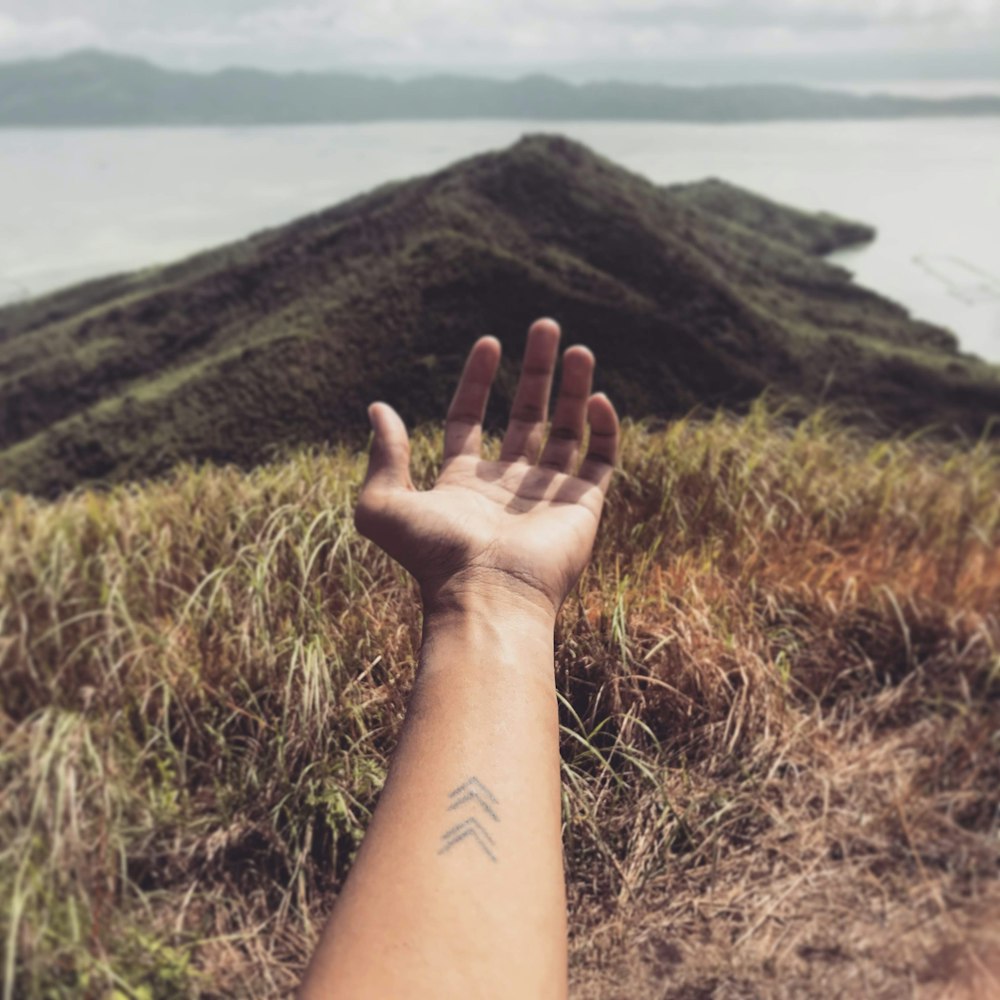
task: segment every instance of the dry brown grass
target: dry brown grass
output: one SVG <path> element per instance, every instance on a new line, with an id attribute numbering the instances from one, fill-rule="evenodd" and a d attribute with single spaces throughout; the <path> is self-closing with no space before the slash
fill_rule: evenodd
<path id="1" fill-rule="evenodd" d="M 623 472 L 610 502 L 594 562 L 564 611 L 557 637 L 557 685 L 562 700 L 565 839 L 571 910 L 574 998 L 1000 997 L 1000 464 L 994 445 L 951 449 L 918 440 L 871 444 L 818 418 L 792 431 L 761 407 L 746 418 L 626 430 Z M 246 475 L 230 469 L 180 470 L 166 481 L 104 494 L 82 492 L 50 505 L 7 495 L 0 516 L 0 668 L 2 672 L 0 858 L 5 996 L 265 996 L 290 990 L 361 838 L 386 770 L 413 673 L 419 629 L 409 582 L 349 527 L 362 459 L 342 451 L 304 453 Z M 419 475 L 429 476 L 439 439 L 422 433 L 415 449 Z"/>

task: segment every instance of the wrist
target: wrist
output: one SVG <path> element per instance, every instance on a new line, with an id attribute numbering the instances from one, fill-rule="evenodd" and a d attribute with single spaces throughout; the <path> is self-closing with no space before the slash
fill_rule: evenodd
<path id="1" fill-rule="evenodd" d="M 550 602 L 505 585 L 503 580 L 479 578 L 475 586 L 449 587 L 429 595 L 425 591 L 421 667 L 421 673 L 434 672 L 440 668 L 453 669 L 456 663 L 477 664 L 526 681 L 540 682 L 546 691 L 554 684 L 554 635 L 555 613 Z"/>
<path id="2" fill-rule="evenodd" d="M 421 586 L 421 593 L 425 626 L 465 620 L 480 619 L 484 621 L 514 622 L 533 632 L 547 633 L 550 640 L 553 635 L 558 608 L 542 588 L 507 571 L 477 568 L 463 571 L 450 577 L 444 583 Z"/>

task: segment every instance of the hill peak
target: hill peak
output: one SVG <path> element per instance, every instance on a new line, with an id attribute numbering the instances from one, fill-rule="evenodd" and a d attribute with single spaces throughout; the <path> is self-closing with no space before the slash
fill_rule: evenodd
<path id="1" fill-rule="evenodd" d="M 560 134 L 539 132 L 540 133 L 527 133 L 505 150 L 501 150 L 495 155 L 504 159 L 516 160 L 520 156 L 544 156 L 574 164 L 588 161 L 598 162 L 601 158 L 583 143 Z"/>

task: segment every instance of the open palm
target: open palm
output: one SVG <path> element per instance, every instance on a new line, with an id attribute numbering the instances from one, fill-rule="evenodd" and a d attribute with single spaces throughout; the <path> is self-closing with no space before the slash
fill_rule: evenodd
<path id="1" fill-rule="evenodd" d="M 472 348 L 446 419 L 443 467 L 432 490 L 417 491 L 409 477 L 409 440 L 401 418 L 385 403 L 374 403 L 369 411 L 374 431 L 369 467 L 356 510 L 356 526 L 417 578 L 427 606 L 479 588 L 507 588 L 556 611 L 589 559 L 617 451 L 619 426 L 615 409 L 604 394 L 591 394 L 595 358 L 587 348 L 576 346 L 565 351 L 560 389 L 546 441 L 547 414 L 560 337 L 559 327 L 552 320 L 539 320 L 530 329 L 523 366 L 499 462 L 481 458 L 481 424 L 502 348 L 493 337 L 482 337 Z M 578 461 L 587 425 L 590 429 L 588 453 Z"/>

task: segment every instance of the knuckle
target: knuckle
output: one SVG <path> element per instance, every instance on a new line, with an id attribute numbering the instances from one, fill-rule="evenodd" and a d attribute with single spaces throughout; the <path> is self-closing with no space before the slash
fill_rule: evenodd
<path id="1" fill-rule="evenodd" d="M 549 436 L 550 440 L 573 443 L 579 441 L 581 434 L 575 427 L 563 425 L 556 425 L 551 428 Z"/>
<path id="2" fill-rule="evenodd" d="M 513 410 L 511 416 L 512 421 L 523 423 L 536 423 L 541 421 L 545 415 L 545 410 L 541 404 L 529 402 L 520 402 Z"/>

